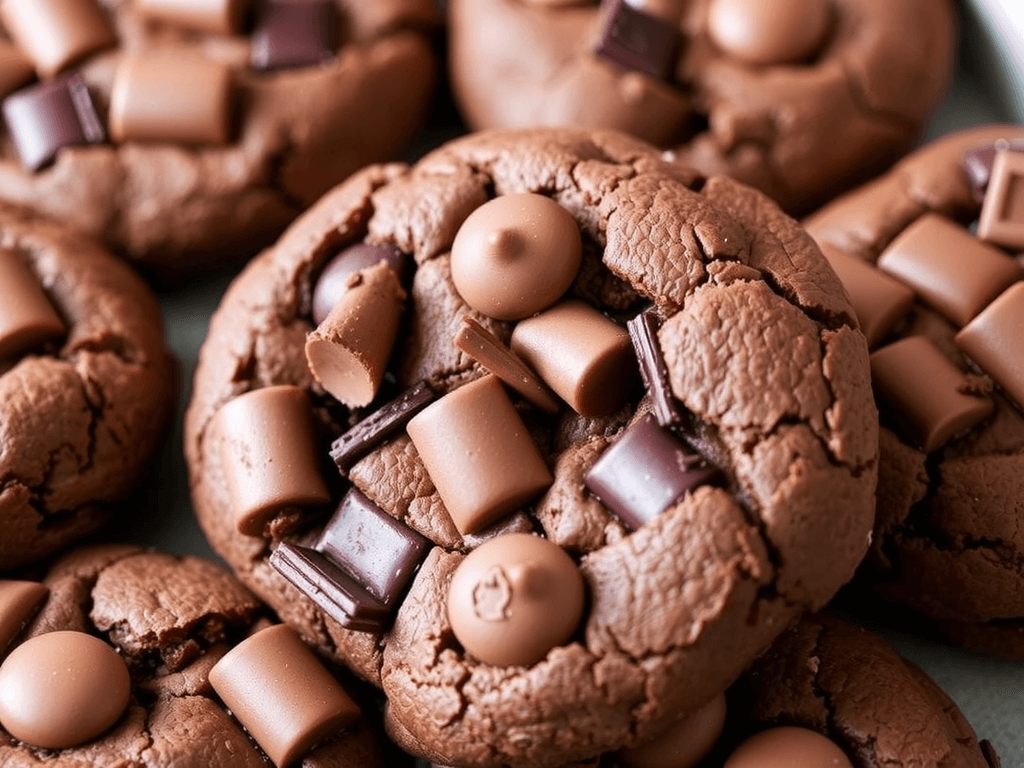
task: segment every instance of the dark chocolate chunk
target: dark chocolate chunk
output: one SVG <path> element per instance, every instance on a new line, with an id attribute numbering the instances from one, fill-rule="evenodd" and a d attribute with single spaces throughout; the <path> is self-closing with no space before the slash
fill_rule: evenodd
<path id="1" fill-rule="evenodd" d="M 390 607 L 399 599 L 425 556 L 430 544 L 429 540 L 381 510 L 362 493 L 354 488 L 348 492 L 322 533 L 316 548 L 348 573 L 356 577 L 362 586 L 384 605 Z"/>
<path id="2" fill-rule="evenodd" d="M 373 596 L 352 577 L 325 555 L 313 549 L 281 542 L 269 558 L 270 564 L 330 616 L 341 625 L 355 631 L 375 632 L 383 628 L 390 616 L 390 610 Z"/>
<path id="3" fill-rule="evenodd" d="M 654 414 L 661 426 L 672 426 L 682 422 L 683 414 L 669 384 L 668 372 L 657 336 L 658 321 L 652 309 L 648 309 L 628 321 L 627 327 L 639 364 L 641 374 L 651 400 Z"/>
<path id="4" fill-rule="evenodd" d="M 714 481 L 720 473 L 689 447 L 657 424 L 653 416 L 647 415 L 629 428 L 603 453 L 584 476 L 584 485 L 633 531 L 660 514 L 694 488 Z"/>
<path id="5" fill-rule="evenodd" d="M 318 325 L 326 319 L 341 295 L 347 291 L 349 282 L 355 274 L 384 260 L 395 273 L 402 283 L 407 277 L 409 256 L 396 247 L 387 245 L 378 246 L 366 243 L 357 243 L 342 250 L 329 261 L 318 278 L 313 292 L 312 305 L 313 320 Z"/>
<path id="6" fill-rule="evenodd" d="M 1018 139 L 1002 139 L 993 143 L 970 148 L 964 151 L 962 158 L 962 165 L 977 199 L 983 200 L 989 182 L 996 153 L 1002 150 L 1017 152 L 1024 152 L 1024 140 Z"/>
<path id="7" fill-rule="evenodd" d="M 437 397 L 437 393 L 425 382 L 419 382 L 354 426 L 335 440 L 332 444 L 330 456 L 343 473 L 357 459 L 381 444 L 396 432 L 404 428 L 408 421 Z"/>
<path id="8" fill-rule="evenodd" d="M 254 69 L 269 70 L 316 65 L 330 60 L 336 55 L 337 9 L 334 0 L 291 0 L 287 2 L 268 2 L 252 36 L 251 49 L 251 63 Z"/>
<path id="9" fill-rule="evenodd" d="M 74 145 L 102 143 L 105 139 L 105 132 L 95 110 L 85 82 L 76 72 L 53 82 L 35 85 L 12 93 L 3 103 L 3 113 L 7 127 L 23 165 L 31 171 L 36 171 L 52 162 L 62 148 Z"/>
<path id="10" fill-rule="evenodd" d="M 658 17 L 633 7 L 623 0 L 607 0 L 606 15 L 601 37 L 596 49 L 597 54 L 625 68 L 639 71 L 660 79 L 668 79 L 672 71 L 677 49 L 681 39 L 679 28 Z"/>

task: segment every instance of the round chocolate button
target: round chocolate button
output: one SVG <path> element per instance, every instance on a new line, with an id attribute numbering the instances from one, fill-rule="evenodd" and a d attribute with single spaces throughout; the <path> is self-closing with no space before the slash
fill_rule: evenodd
<path id="1" fill-rule="evenodd" d="M 517 533 L 495 537 L 470 553 L 453 574 L 448 597 L 448 616 L 456 637 L 469 654 L 488 664 L 529 666 L 544 658 L 550 649 L 567 641 L 576 630 L 583 612 L 584 584 L 577 566 L 561 548 L 547 540 L 531 534 Z"/>
<path id="2" fill-rule="evenodd" d="M 754 735 L 741 744 L 730 756 L 726 762 L 724 768 L 789 768 L 794 765 L 803 768 L 852 768 L 850 760 L 838 745 L 827 737 L 807 728 L 787 726 L 769 729 Z"/>
<path id="3" fill-rule="evenodd" d="M 550 198 L 534 193 L 501 195 L 473 211 L 458 230 L 451 249 L 452 278 L 459 293 L 471 307 L 491 317 L 502 320 L 518 320 L 539 312 L 556 302 L 572 283 L 580 266 L 582 250 L 579 228 L 569 212 Z"/>
<path id="4" fill-rule="evenodd" d="M 708 33 L 714 43 L 727 54 L 749 63 L 763 65 L 794 63 L 808 59 L 820 50 L 827 36 L 830 23 L 829 5 L 827 0 L 778 0 L 769 3 L 762 0 L 711 0 L 708 10 Z"/>
<path id="5" fill-rule="evenodd" d="M 14 649 L 0 667 L 0 723 L 14 737 L 34 746 L 52 749 L 61 749 L 85 743 L 99 736 L 118 720 L 128 704 L 131 688 L 129 673 L 123 660 L 112 647 L 96 637 L 77 631 L 56 631 L 31 638 Z"/>

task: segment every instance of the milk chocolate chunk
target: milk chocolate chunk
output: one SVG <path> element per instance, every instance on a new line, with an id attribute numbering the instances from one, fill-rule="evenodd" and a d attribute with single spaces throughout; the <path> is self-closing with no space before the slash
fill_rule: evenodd
<path id="1" fill-rule="evenodd" d="M 49 593 L 49 589 L 39 582 L 15 580 L 0 579 L 0 660 L 11 641 L 16 637 L 35 614 Z"/>
<path id="2" fill-rule="evenodd" d="M 826 243 L 822 243 L 820 247 L 839 277 L 849 296 L 858 320 L 870 348 L 874 347 L 892 330 L 913 304 L 915 296 L 910 287 L 860 258 L 846 253 Z"/>
<path id="3" fill-rule="evenodd" d="M 101 735 L 119 719 L 127 706 L 131 692 L 131 682 L 125 662 L 110 645 L 91 635 L 75 631 L 55 631 L 33 637 L 15 648 L 0 666 L 0 724 L 14 737 L 34 746 L 49 749 L 62 749 L 88 742 Z"/>
<path id="4" fill-rule="evenodd" d="M 260 535 L 267 521 L 286 508 L 323 505 L 330 501 L 330 496 L 321 474 L 309 400 L 304 388 L 288 385 L 280 385 L 250 391 L 226 403 L 216 414 L 216 431 L 224 474 L 232 502 L 237 530 L 246 535 Z"/>
<path id="5" fill-rule="evenodd" d="M 984 243 L 947 218 L 929 213 L 922 216 L 896 237 L 879 257 L 878 267 L 910 286 L 919 298 L 936 309 L 957 325 L 963 326 L 1011 283 L 1021 277 L 1020 266 L 1003 252 Z"/>
<path id="6" fill-rule="evenodd" d="M 713 42 L 724 52 L 742 61 L 755 65 L 774 65 L 795 63 L 809 59 L 823 47 L 831 24 L 830 3 L 826 0 L 778 0 L 769 4 L 759 0 L 711 0 L 708 7 L 708 33 Z"/>
<path id="7" fill-rule="evenodd" d="M 142 14 L 148 17 L 192 29 L 221 34 L 233 34 L 239 31 L 247 11 L 251 4 L 250 0 L 135 0 L 135 5 Z"/>
<path id="8" fill-rule="evenodd" d="M 984 199 L 978 223 L 977 234 L 981 240 L 1016 251 L 1024 250 L 1024 152 L 999 151 L 995 156 L 990 180 Z"/>
<path id="9" fill-rule="evenodd" d="M 588 304 L 578 300 L 567 300 L 541 313 L 517 323 L 511 338 L 511 349 L 535 370 L 547 384 L 575 410 L 583 416 L 594 417 L 608 415 L 622 406 L 637 379 L 637 364 L 627 331 Z"/>
<path id="10" fill-rule="evenodd" d="M 0 40 L 0 98 L 29 83 L 35 76 L 35 71 L 33 63 L 20 49 L 6 41 Z"/>
<path id="11" fill-rule="evenodd" d="M 327 317 L 307 338 L 305 352 L 310 370 L 323 387 L 339 401 L 351 407 L 367 405 L 374 399 L 383 379 L 397 334 L 406 294 L 393 270 L 385 263 L 379 263 L 352 276 L 347 289 L 339 298 Z"/>
<path id="12" fill-rule="evenodd" d="M 331 445 L 330 456 L 341 471 L 346 471 L 355 460 L 382 444 L 386 440 L 405 427 L 409 420 L 425 407 L 437 398 L 437 392 L 425 382 L 419 382 L 391 401 L 382 406 L 336 439 Z"/>
<path id="13" fill-rule="evenodd" d="M 401 282 L 405 276 L 408 256 L 395 246 L 358 243 L 344 249 L 330 260 L 321 273 L 314 288 L 312 303 L 312 314 L 314 322 L 319 325 L 325 319 L 340 297 L 348 288 L 349 280 L 353 274 L 384 261 L 395 273 Z"/>
<path id="14" fill-rule="evenodd" d="M 796 765 L 806 768 L 852 768 L 852 763 L 844 751 L 832 740 L 811 729 L 792 726 L 783 726 L 762 731 L 743 742 L 727 759 L 724 768 L 785 768 Z"/>
<path id="15" fill-rule="evenodd" d="M 955 341 L 958 346 L 1001 386 L 1004 391 L 1024 409 L 1024 331 L 1024 282 L 1016 282 L 991 303 L 957 334 Z"/>
<path id="16" fill-rule="evenodd" d="M 657 336 L 658 321 L 653 310 L 649 309 L 632 318 L 626 325 L 639 365 L 640 372 L 652 404 L 653 413 L 661 426 L 671 426 L 681 422 L 683 414 L 678 402 L 671 390 L 667 368 Z"/>
<path id="17" fill-rule="evenodd" d="M 634 7 L 624 0 L 609 0 L 605 4 L 605 14 L 600 39 L 595 50 L 596 54 L 626 69 L 638 71 L 659 79 L 668 79 L 672 71 L 681 39 L 679 27 L 657 16 Z"/>
<path id="18" fill-rule="evenodd" d="M 666 731 L 652 740 L 637 747 L 621 750 L 617 755 L 620 763 L 626 768 L 694 768 L 713 748 L 723 729 L 726 717 L 726 699 L 724 693 L 720 693 L 691 715 L 680 720 Z"/>
<path id="19" fill-rule="evenodd" d="M 335 0 L 290 0 L 290 2 L 269 2 L 265 4 L 252 36 L 251 49 L 251 64 L 255 69 L 268 70 L 316 65 L 329 61 L 335 56 L 337 43 L 337 8 Z"/>
<path id="20" fill-rule="evenodd" d="M 560 298 L 569 287 L 578 272 L 582 257 L 582 242 L 578 226 L 569 212 L 553 200 L 540 194 L 522 193 L 499 196 L 480 206 L 467 217 L 456 234 L 451 251 L 452 279 L 459 293 L 471 307 L 488 316 L 502 320 L 519 320 L 547 308 Z"/>
<path id="21" fill-rule="evenodd" d="M 48 80 L 89 54 L 117 44 L 117 38 L 108 16 L 95 0 L 3 0 L 0 4 L 0 19 L 16 44 L 29 56 L 40 76 Z"/>
<path id="22" fill-rule="evenodd" d="M 65 335 L 66 330 L 65 324 L 47 298 L 37 278 L 24 262 L 17 252 L 0 248 L 0 283 L 3 299 L 0 303 L 0 360 L 24 353 L 44 341 Z"/>
<path id="23" fill-rule="evenodd" d="M 996 154 L 1003 151 L 1018 152 L 1024 152 L 1024 140 L 1018 139 L 1001 139 L 993 143 L 969 148 L 963 152 L 961 163 L 977 199 L 982 202 L 989 182 Z"/>
<path id="24" fill-rule="evenodd" d="M 72 74 L 53 82 L 29 87 L 13 93 L 4 100 L 2 107 L 7 128 L 22 164 L 31 171 L 36 171 L 52 162 L 63 148 L 76 145 L 101 143 L 106 139 L 105 132 L 96 112 L 86 85 L 79 74 Z"/>
<path id="25" fill-rule="evenodd" d="M 574 562 L 559 546 L 533 534 L 513 533 L 491 539 L 472 551 L 454 572 L 448 592 L 447 609 L 453 633 L 469 654 L 488 664 L 529 666 L 543 659 L 551 649 L 568 641 L 574 633 L 583 615 L 584 587 L 582 575 Z"/>
<path id="26" fill-rule="evenodd" d="M 299 759 L 309 750 L 328 737 L 354 724 L 360 716 L 360 710 L 332 675 L 290 627 L 280 624 L 258 631 L 232 649 L 211 668 L 208 678 L 215 691 L 276 765 L 281 768 Z"/>
<path id="27" fill-rule="evenodd" d="M 202 58 L 172 58 L 160 56 L 123 58 L 115 74 L 110 97 L 109 128 L 112 139 L 117 142 L 132 141 L 176 142 L 189 145 L 226 144 L 230 138 L 232 103 L 231 69 L 226 64 Z"/>
<path id="28" fill-rule="evenodd" d="M 551 484 L 553 478 L 497 376 L 489 375 L 455 389 L 417 414 L 407 425 L 407 431 L 457 529 L 464 535 L 478 531 L 516 509 Z"/>
<path id="29" fill-rule="evenodd" d="M 872 381 L 883 402 L 888 405 L 893 417 L 907 433 L 908 437 L 927 453 L 940 447 L 953 437 L 975 425 L 990 415 L 994 406 L 989 396 L 967 392 L 966 376 L 924 336 L 910 336 L 876 350 L 870 357 Z"/>
<path id="30" fill-rule="evenodd" d="M 654 417 L 648 414 L 632 425 L 601 455 L 584 476 L 584 485 L 633 531 L 660 514 L 696 487 L 716 481 L 720 473 L 694 451 L 658 425 Z"/>

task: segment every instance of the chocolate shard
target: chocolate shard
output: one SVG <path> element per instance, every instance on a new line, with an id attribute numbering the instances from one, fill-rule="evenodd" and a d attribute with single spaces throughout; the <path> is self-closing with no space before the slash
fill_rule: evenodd
<path id="1" fill-rule="evenodd" d="M 654 415 L 661 426 L 674 426 L 682 423 L 684 414 L 671 390 L 666 363 L 657 336 L 658 320 L 652 307 L 633 317 L 627 324 L 629 335 L 636 353 L 642 378 L 651 399 Z"/>
<path id="2" fill-rule="evenodd" d="M 338 18 L 335 0 L 292 0 L 288 2 L 270 2 L 265 4 L 265 9 L 252 35 L 251 48 L 251 66 L 259 70 L 270 70 L 318 65 L 331 60 L 336 55 Z"/>
<path id="3" fill-rule="evenodd" d="M 384 512 L 354 487 L 345 496 L 334 515 L 324 528 L 316 548 L 358 581 L 373 597 L 390 609 L 399 600 L 430 548 L 431 542 L 419 533 Z"/>
<path id="4" fill-rule="evenodd" d="M 719 470 L 708 463 L 690 447 L 659 426 L 653 416 L 648 415 L 631 426 L 601 455 L 584 476 L 584 485 L 633 531 L 654 518 L 695 488 L 715 482 L 720 476 Z"/>
<path id="5" fill-rule="evenodd" d="M 600 56 L 627 69 L 639 71 L 656 78 L 667 80 L 671 75 L 681 37 L 679 28 L 663 19 L 631 6 L 624 0 L 606 0 L 605 5 L 605 19 L 600 40 L 595 51 Z"/>
<path id="6" fill-rule="evenodd" d="M 379 446 L 394 434 L 403 429 L 409 420 L 437 398 L 437 393 L 425 382 L 419 382 L 354 426 L 335 440 L 332 444 L 330 455 L 340 471 L 344 472 L 359 458 Z"/>
<path id="7" fill-rule="evenodd" d="M 268 559 L 270 564 L 327 614 L 342 626 L 355 631 L 374 632 L 380 631 L 389 622 L 390 610 L 372 595 L 352 577 L 325 555 L 313 549 L 281 542 Z"/>

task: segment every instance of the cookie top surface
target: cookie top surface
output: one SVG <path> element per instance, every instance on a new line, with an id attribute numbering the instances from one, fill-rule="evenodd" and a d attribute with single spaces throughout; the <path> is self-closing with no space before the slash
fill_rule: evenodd
<path id="1" fill-rule="evenodd" d="M 0 545 L 0 562 L 7 571 L 50 553 L 99 526 L 138 483 L 166 435 L 174 409 L 175 370 L 164 340 L 161 312 L 153 293 L 130 268 L 88 237 L 17 207 L 0 203 L 0 263 L 5 293 L 0 329 L 0 516 L 4 532 Z"/>
<path id="2" fill-rule="evenodd" d="M 1024 492 L 1017 467 L 1024 448 L 1024 418 L 1018 381 L 1024 359 L 1020 350 L 1001 341 L 1018 337 L 1011 310 L 1024 288 L 1017 247 L 1005 247 L 972 227 L 984 210 L 983 199 L 999 197 L 994 183 L 985 196 L 972 180 L 976 167 L 991 170 L 996 148 L 1024 139 L 1020 126 L 986 125 L 951 133 L 928 144 L 896 165 L 890 172 L 819 211 L 805 223 L 848 283 L 859 315 L 871 318 L 872 366 L 882 417 L 878 513 L 866 583 L 873 582 L 880 592 L 940 621 L 998 633 L 1015 626 L 1024 616 L 1019 559 L 1024 546 L 1017 510 Z M 900 360 L 916 360 L 929 381 L 911 381 Z M 910 398 L 900 399 L 895 388 L 905 381 Z M 1003 186 L 1013 186 L 1013 173 L 1003 175 Z M 1020 655 L 1018 642 L 1005 648 L 1012 655 Z M 1004 218 L 1012 223 L 1015 209 L 1009 204 Z"/>
<path id="3" fill-rule="evenodd" d="M 58 766 L 65 768 L 122 762 L 149 768 L 175 765 L 266 766 L 266 756 L 224 707 L 210 683 L 210 671 L 232 648 L 239 649 L 252 638 L 265 611 L 262 603 L 223 567 L 201 558 L 173 556 L 133 546 L 110 544 L 76 548 L 54 562 L 41 582 L 48 593 L 34 617 L 0 657 L 7 675 L 7 659 L 36 650 L 36 644 L 86 644 L 95 652 L 105 647 L 129 677 L 127 703 L 116 715 L 112 725 L 70 747 L 46 749 L 18 740 L 0 726 L 0 761 L 7 765 Z M 383 765 L 378 739 L 371 728 L 362 724 L 326 741 L 294 765 L 347 767 Z M 98 710 L 107 700 L 98 698 L 93 706 Z M 61 730 L 70 730 L 76 723 L 62 723 Z M 108 680 L 102 697 L 112 694 Z M 27 687 L 41 687 L 44 681 L 37 680 Z"/>
<path id="4" fill-rule="evenodd" d="M 481 133 L 443 146 L 413 166 L 372 166 L 330 192 L 234 282 L 211 321 L 186 418 L 186 452 L 196 513 L 210 541 L 246 582 L 324 651 L 344 660 L 388 695 L 388 729 L 402 746 L 446 765 L 559 765 L 638 741 L 721 691 L 793 616 L 826 602 L 863 556 L 872 515 L 878 422 L 868 386 L 866 346 L 832 272 L 801 228 L 760 193 L 721 176 L 707 180 L 661 160 L 655 148 L 620 134 L 569 129 Z M 583 487 L 584 477 L 619 436 L 645 424 L 652 407 L 635 372 L 635 355 L 610 370 L 621 379 L 634 369 L 625 404 L 600 417 L 579 416 L 540 356 L 525 369 L 558 391 L 554 413 L 498 385 L 464 348 L 451 343 L 467 322 L 500 351 L 526 324 L 495 320 L 470 308 L 453 286 L 448 255 L 463 220 L 491 198 L 524 192 L 545 194 L 571 214 L 583 238 L 581 268 L 561 306 L 598 316 L 614 347 L 623 322 L 646 308 L 659 324 L 652 343 L 665 357 L 670 403 L 686 414 L 676 428 L 651 427 L 683 453 L 717 468 L 679 491 L 633 531 Z M 584 577 L 585 614 L 572 636 L 529 667 L 484 664 L 462 648 L 447 618 L 448 584 L 468 551 L 484 541 L 512 532 L 540 534 L 566 551 Z M 397 246 L 416 262 L 387 378 L 375 403 L 352 413 L 321 389 L 303 356 L 317 276 L 336 253 L 362 241 Z M 332 502 L 301 508 L 287 502 L 236 517 L 240 492 L 227 479 L 241 475 L 246 489 L 266 484 L 275 494 L 292 481 L 268 483 L 237 462 L 234 441 L 259 444 L 222 415 L 243 405 L 261 416 L 292 409 L 296 390 L 308 398 L 313 427 L 304 428 L 300 410 L 282 441 L 304 432 Z M 488 496 L 486 522 L 455 514 L 465 500 L 458 466 L 447 476 L 445 438 L 467 431 L 458 415 L 493 397 L 506 398 L 515 419 L 496 429 L 498 465 L 530 467 L 484 474 L 487 489 L 508 477 L 537 479 L 541 485 L 507 507 Z M 425 549 L 405 535 L 373 533 L 397 552 L 419 552 L 403 598 L 389 596 L 392 580 L 350 584 L 353 518 L 384 532 L 381 516 L 427 540 Z M 395 392 L 411 386 L 399 402 L 418 402 L 418 383 L 436 395 L 407 428 L 343 458 L 346 436 L 334 443 L 344 477 L 326 462 L 329 444 L 357 420 L 391 422 L 393 406 L 375 410 Z M 365 270 L 310 338 L 344 326 L 348 303 L 372 282 Z M 517 599 L 517 576 L 506 570 L 478 598 L 497 609 Z M 344 627 L 320 597 L 333 594 L 345 605 Z M 317 601 L 304 598 L 291 582 L 319 583 Z M 348 493 L 330 525 L 323 523 L 350 483 L 359 493 Z M 347 585 L 341 591 L 314 574 L 328 572 Z M 478 441 L 475 457 L 493 450 L 489 440 Z M 292 574 L 283 579 L 269 558 Z"/>
<path id="5" fill-rule="evenodd" d="M 716 0 L 540 3 L 523 0 L 452 0 L 450 7 L 450 68 L 454 94 L 466 122 L 473 128 L 573 125 L 621 129 L 668 150 L 681 164 L 708 174 L 726 174 L 763 190 L 792 214 L 806 213 L 842 191 L 886 168 L 912 146 L 950 82 L 955 50 L 956 19 L 953 3 L 924 0 L 840 0 L 791 0 L 771 4 L 771 14 L 759 14 L 767 5 L 746 0 Z"/>
<path id="6" fill-rule="evenodd" d="M 227 29 L 202 25 L 202 13 L 189 4 L 124 0 L 51 0 L 35 10 L 33 4 L 7 2 L 4 23 L 11 28 L 52 6 L 58 20 L 72 7 L 97 5 L 101 24 L 115 35 L 109 42 L 61 65 L 59 77 L 48 76 L 46 87 L 60 90 L 68 77 L 80 77 L 79 100 L 86 90 L 96 113 L 82 124 L 84 135 L 59 152 L 52 163 L 30 172 L 20 159 L 8 127 L 0 151 L 1 197 L 49 213 L 103 239 L 113 250 L 169 278 L 248 254 L 270 242 L 298 213 L 331 186 L 367 163 L 389 159 L 404 148 L 423 119 L 435 83 L 436 59 L 429 36 L 438 24 L 437 12 L 430 0 L 387 0 L 371 3 L 341 1 L 298 3 L 299 11 L 327 6 L 335 11 L 318 21 L 323 8 L 304 12 L 310 19 L 285 20 L 266 42 L 278 5 L 259 1 L 210 4 L 212 12 L 234 6 L 245 14 Z M 58 133 L 46 128 L 47 110 L 61 108 L 24 98 L 36 86 L 31 82 L 8 100 L 15 121 L 28 125 L 27 150 L 31 153 Z M 293 60 L 275 68 L 257 68 L 259 50 L 300 49 L 316 34 L 328 35 L 323 58 Z M 35 33 L 49 49 L 70 42 L 71 29 Z M 20 35 L 22 49 L 33 44 Z"/>

